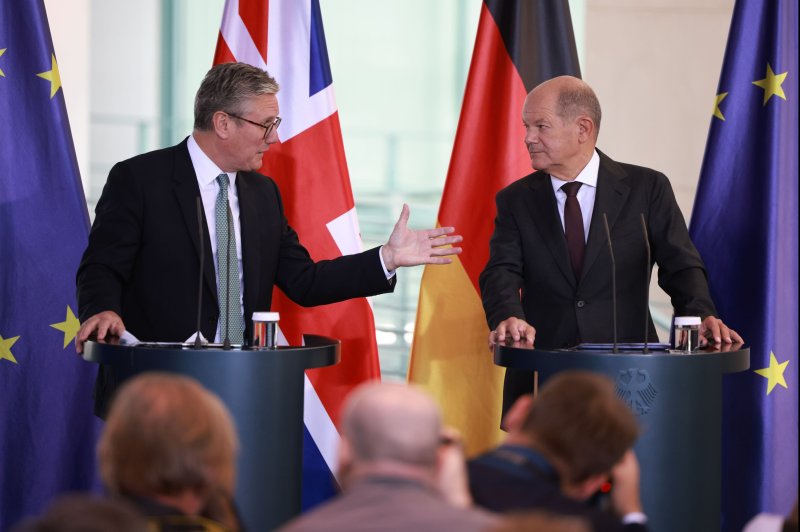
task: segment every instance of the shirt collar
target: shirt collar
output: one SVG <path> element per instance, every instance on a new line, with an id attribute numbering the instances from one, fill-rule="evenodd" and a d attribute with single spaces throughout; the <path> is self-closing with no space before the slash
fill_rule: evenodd
<path id="1" fill-rule="evenodd" d="M 578 175 L 574 181 L 580 182 L 591 187 L 596 188 L 597 184 L 599 169 L 599 165 L 600 161 L 599 156 L 596 150 L 594 150 L 589 162 Z M 551 175 L 550 177 L 552 186 L 554 191 L 557 192 L 566 182 Z"/>
<path id="2" fill-rule="evenodd" d="M 205 154 L 196 141 L 193 135 L 190 135 L 187 142 L 188 151 L 195 171 L 199 186 L 203 188 L 212 184 L 220 174 L 225 173 Z M 231 173 L 227 172 L 231 187 L 235 187 L 236 172 Z"/>

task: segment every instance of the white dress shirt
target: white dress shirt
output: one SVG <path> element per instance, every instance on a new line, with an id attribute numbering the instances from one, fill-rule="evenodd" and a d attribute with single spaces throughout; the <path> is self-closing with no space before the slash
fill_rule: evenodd
<path id="1" fill-rule="evenodd" d="M 193 136 L 190 136 L 187 143 L 192 164 L 197 178 L 209 233 L 216 280 L 218 287 L 219 279 L 217 255 L 215 206 L 219 190 L 219 185 L 217 177 L 224 172 L 205 154 L 197 143 Z M 236 186 L 236 173 L 227 172 L 229 179 L 228 192 L 228 199 L 236 240 L 236 251 L 239 268 L 240 298 L 240 306 L 244 315 L 243 302 L 243 293 L 244 295 L 241 238 L 241 225 L 239 213 L 239 204 Z M 214 342 L 220 342 L 220 322 L 218 321 Z"/>
<path id="2" fill-rule="evenodd" d="M 596 150 L 595 150 L 590 160 L 574 181 L 584 183 L 578 190 L 577 199 L 580 205 L 584 228 L 584 238 L 588 239 L 589 231 L 596 194 L 597 183 L 599 168 L 599 156 Z M 564 228 L 564 213 L 566 198 L 566 193 L 560 189 L 566 182 L 551 175 L 550 178 L 555 193 L 562 229 Z"/>

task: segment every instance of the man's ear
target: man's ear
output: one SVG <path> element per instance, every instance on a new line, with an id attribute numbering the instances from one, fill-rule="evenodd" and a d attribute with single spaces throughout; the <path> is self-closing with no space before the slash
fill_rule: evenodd
<path id="1" fill-rule="evenodd" d="M 232 119 L 228 114 L 222 111 L 216 111 L 212 117 L 212 126 L 216 134 L 221 138 L 226 139 L 230 136 L 233 124 Z"/>
<path id="2" fill-rule="evenodd" d="M 577 118 L 576 124 L 578 129 L 578 137 L 580 142 L 586 142 L 590 140 L 594 139 L 595 133 L 595 125 L 591 118 L 585 115 L 583 115 Z"/>

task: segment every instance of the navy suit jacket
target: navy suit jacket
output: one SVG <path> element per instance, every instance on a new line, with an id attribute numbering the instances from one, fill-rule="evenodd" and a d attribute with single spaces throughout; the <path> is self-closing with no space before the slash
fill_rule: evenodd
<path id="1" fill-rule="evenodd" d="M 143 154 L 116 164 L 112 169 L 98 204 L 87 247 L 77 273 L 77 290 L 80 321 L 102 311 L 111 310 L 119 314 L 128 330 L 142 341 L 183 341 L 196 331 L 201 244 L 205 250 L 202 290 L 201 329 L 206 338 L 214 339 L 219 314 L 216 279 L 207 224 L 203 213 L 202 244 L 196 204 L 200 191 L 185 140 L 179 145 Z M 270 309 L 274 285 L 278 286 L 291 299 L 302 306 L 313 306 L 392 291 L 396 278 L 387 280 L 382 268 L 377 248 L 359 254 L 314 262 L 287 221 L 278 188 L 271 179 L 255 172 L 238 172 L 236 182 L 240 208 L 245 338 L 251 337 L 252 312 Z M 101 366 L 95 393 L 97 410 L 101 412 L 116 385 Z"/>

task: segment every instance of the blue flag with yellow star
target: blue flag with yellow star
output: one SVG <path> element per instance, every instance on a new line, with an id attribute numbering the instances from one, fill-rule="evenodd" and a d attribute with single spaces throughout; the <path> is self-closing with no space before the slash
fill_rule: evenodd
<path id="1" fill-rule="evenodd" d="M 98 423 L 92 414 L 91 398 L 95 369 L 76 355 L 73 340 L 79 324 L 75 316 L 75 272 L 87 240 L 89 221 L 71 136 L 57 61 L 42 0 L 0 2 L 0 187 L 0 530 L 5 530 L 22 517 L 41 511 L 60 492 L 91 489 L 95 480 L 94 452 Z"/>
<path id="2" fill-rule="evenodd" d="M 724 377 L 722 517 L 723 529 L 739 531 L 754 514 L 765 512 L 787 515 L 798 495 L 798 81 L 798 0 L 737 0 L 735 7 L 689 232 L 707 265 L 713 297 L 721 317 L 744 337 L 751 350 L 750 370 Z"/>

